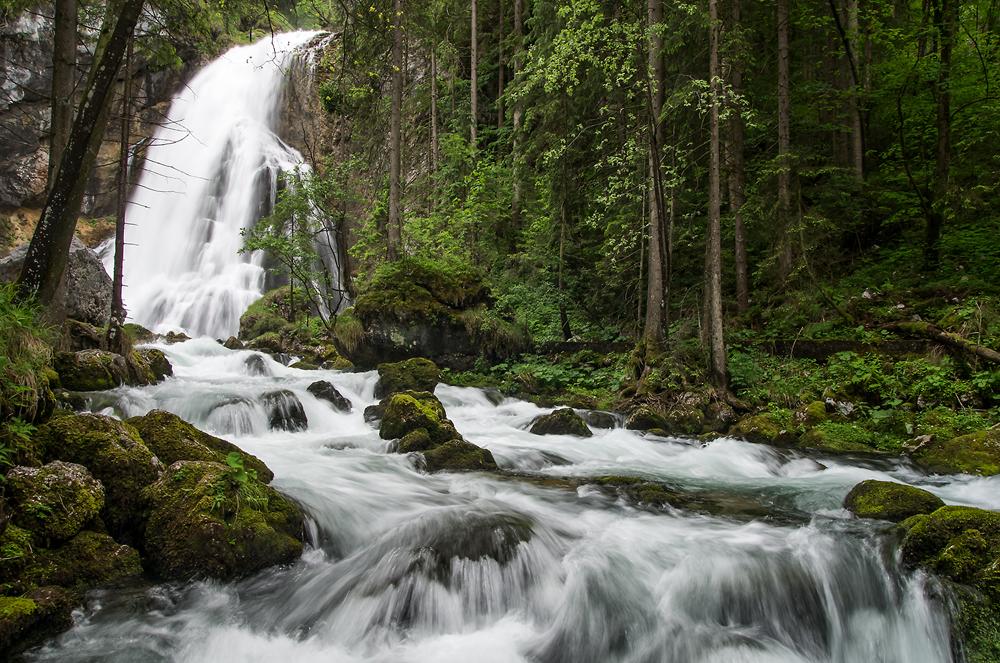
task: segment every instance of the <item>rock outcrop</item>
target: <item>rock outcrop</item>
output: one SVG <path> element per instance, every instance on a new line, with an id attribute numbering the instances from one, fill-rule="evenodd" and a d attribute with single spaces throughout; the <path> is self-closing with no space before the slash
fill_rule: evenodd
<path id="1" fill-rule="evenodd" d="M 583 418 L 570 408 L 557 409 L 550 414 L 538 416 L 532 421 L 529 431 L 536 435 L 570 435 L 580 437 L 591 437 L 593 433 Z"/>
<path id="2" fill-rule="evenodd" d="M 900 522 L 912 516 L 931 513 L 944 506 L 943 500 L 929 492 L 915 487 L 897 483 L 873 480 L 866 480 L 856 485 L 845 498 L 843 507 L 860 517 L 879 519 Z"/>

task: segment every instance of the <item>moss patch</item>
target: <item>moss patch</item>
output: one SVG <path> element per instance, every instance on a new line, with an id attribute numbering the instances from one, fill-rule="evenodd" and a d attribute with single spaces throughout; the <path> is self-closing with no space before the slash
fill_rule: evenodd
<path id="1" fill-rule="evenodd" d="M 445 418 L 444 408 L 436 398 L 429 394 L 422 401 L 408 393 L 397 393 L 390 398 L 383 415 L 379 431 L 381 439 L 390 439 L 401 438 L 412 431 L 423 429 L 436 446 L 451 440 L 461 438 L 451 421 Z"/>
<path id="2" fill-rule="evenodd" d="M 479 447 L 468 442 L 463 439 L 452 439 L 432 449 L 423 452 L 428 470 L 433 472 L 444 470 L 496 470 L 497 466 L 490 451 Z"/>
<path id="3" fill-rule="evenodd" d="M 925 445 L 912 455 L 919 465 L 937 472 L 952 473 L 960 472 L 985 476 L 992 476 L 1000 472 L 1000 430 L 992 430 L 981 431 L 944 441 L 937 440 Z"/>
<path id="4" fill-rule="evenodd" d="M 128 368 L 124 358 L 119 355 L 99 350 L 85 350 L 75 353 L 56 353 L 53 366 L 59 375 L 61 388 L 75 391 L 100 391 L 112 389 L 126 383 L 128 378 Z"/>
<path id="5" fill-rule="evenodd" d="M 76 464 L 55 461 L 41 468 L 16 467 L 8 473 L 6 483 L 7 491 L 14 505 L 12 520 L 19 526 L 35 533 L 42 541 L 53 542 L 63 541 L 75 536 L 88 522 L 98 515 L 105 503 L 105 493 L 103 485 L 92 477 L 87 468 Z"/>
<path id="6" fill-rule="evenodd" d="M 428 392 L 432 393 L 441 379 L 441 374 L 438 368 L 432 361 L 422 358 L 413 358 L 402 362 L 382 364 L 378 365 L 379 380 L 375 388 L 375 397 L 380 398 L 396 393 L 408 391 Z"/>
<path id="7" fill-rule="evenodd" d="M 944 506 L 944 501 L 927 491 L 911 486 L 890 482 L 867 480 L 856 485 L 845 498 L 844 507 L 860 517 L 888 520 L 898 522 L 919 514 L 929 514 Z"/>
<path id="8" fill-rule="evenodd" d="M 579 437 L 591 437 L 593 433 L 582 418 L 581 418 L 573 409 L 564 408 L 536 418 L 531 424 L 530 433 L 537 435 L 571 435 Z"/>

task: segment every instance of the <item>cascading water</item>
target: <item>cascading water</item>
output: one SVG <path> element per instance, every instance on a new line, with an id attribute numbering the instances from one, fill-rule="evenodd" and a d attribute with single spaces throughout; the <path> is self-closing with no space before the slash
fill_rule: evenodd
<path id="1" fill-rule="evenodd" d="M 173 101 L 168 116 L 156 133 L 147 152 L 144 169 L 129 205 L 124 264 L 125 299 L 131 319 L 157 332 L 177 331 L 223 338 L 236 334 L 240 315 L 263 293 L 264 275 L 263 255 L 240 255 L 241 229 L 254 226 L 275 199 L 278 174 L 305 164 L 301 154 L 283 143 L 274 133 L 285 73 L 297 52 L 315 33 L 301 32 L 274 36 L 251 45 L 234 48 L 199 72 Z"/>

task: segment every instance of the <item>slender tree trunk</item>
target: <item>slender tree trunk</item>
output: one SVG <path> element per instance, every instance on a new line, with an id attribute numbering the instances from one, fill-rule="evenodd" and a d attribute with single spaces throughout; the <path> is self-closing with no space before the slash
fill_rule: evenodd
<path id="1" fill-rule="evenodd" d="M 437 94 L 437 71 L 436 48 L 432 47 L 430 56 L 431 78 L 430 76 L 431 96 L 431 128 L 432 150 L 432 173 L 437 172 L 439 161 L 438 111 Z"/>
<path id="2" fill-rule="evenodd" d="M 394 26 L 392 54 L 393 67 L 392 78 L 391 107 L 389 191 L 388 212 L 388 237 L 387 256 L 389 261 L 394 261 L 401 257 L 402 241 L 401 184 L 401 118 L 403 69 L 402 56 L 403 46 L 402 13 L 401 0 L 395 0 L 394 11 Z"/>
<path id="3" fill-rule="evenodd" d="M 521 214 L 522 196 L 521 179 L 519 175 L 519 164 L 521 156 L 520 135 L 522 120 L 522 104 L 519 100 L 514 102 L 513 117 L 513 146 L 511 158 L 513 183 L 511 223 L 516 233 L 522 226 Z M 514 0 L 514 31 L 515 37 L 513 67 L 515 77 L 520 73 L 524 34 L 523 19 L 523 0 Z"/>
<path id="4" fill-rule="evenodd" d="M 748 310 L 749 302 L 748 276 L 746 246 L 746 229 L 742 210 L 745 199 L 744 142 L 744 131 L 740 105 L 735 109 L 730 119 L 731 169 L 728 180 L 730 192 L 730 204 L 734 217 L 736 295 L 738 311 L 741 315 Z M 740 59 L 741 53 L 737 52 L 732 59 L 731 70 L 731 81 L 733 94 L 739 99 L 742 94 L 742 75 Z M 733 0 L 732 15 L 734 29 L 738 29 L 741 23 L 741 15 L 740 0 Z"/>
<path id="5" fill-rule="evenodd" d="M 648 55 L 651 80 L 648 85 L 649 102 L 648 135 L 650 172 L 649 195 L 649 252 L 645 334 L 650 341 L 659 342 L 664 339 L 664 286 L 663 223 L 663 199 L 660 174 L 660 153 L 662 145 L 663 131 L 660 119 L 663 106 L 665 69 L 662 55 L 663 39 L 657 32 L 651 32 Z M 648 0 L 648 26 L 651 31 L 663 21 L 663 0 Z"/>
<path id="6" fill-rule="evenodd" d="M 46 192 L 50 190 L 73 124 L 73 100 L 76 81 L 77 23 L 77 0 L 56 0 L 54 17 L 52 89 L 48 171 L 47 175 Z"/>
<path id="7" fill-rule="evenodd" d="M 935 5 L 934 18 L 938 39 L 939 63 L 939 75 L 936 89 L 937 103 L 937 140 L 934 196 L 930 214 L 925 229 L 924 256 L 924 270 L 935 270 L 939 265 L 940 241 L 944 220 L 943 209 L 950 182 L 951 135 L 950 94 L 953 41 L 957 23 L 959 0 L 939 0 Z"/>
<path id="8" fill-rule="evenodd" d="M 706 252 L 707 278 L 707 295 L 705 305 L 708 312 L 709 336 L 710 377 L 714 387 L 721 393 L 727 388 L 726 369 L 726 357 L 723 336 L 723 317 L 721 291 L 721 203 L 720 128 L 719 105 L 721 94 L 721 72 L 719 64 L 719 25 L 717 0 L 709 0 L 709 25 L 710 94 L 711 98 L 710 115 L 710 152 L 708 222 Z"/>
<path id="9" fill-rule="evenodd" d="M 778 226 L 779 230 L 778 265 L 779 279 L 783 282 L 787 279 L 791 271 L 792 256 L 789 236 L 791 219 L 790 206 L 791 168 L 789 156 L 790 152 L 790 64 L 789 37 L 788 0 L 778 0 L 778 137 Z"/>
<path id="10" fill-rule="evenodd" d="M 86 91 L 54 180 L 47 197 L 18 279 L 18 299 L 23 302 L 34 296 L 40 305 L 48 306 L 52 301 L 68 262 L 69 249 L 85 191 L 94 166 L 110 113 L 111 95 L 128 42 L 142 9 L 144 0 L 125 0 L 120 12 L 108 13 L 104 23 L 110 35 L 99 59 L 92 68 L 91 82 Z"/>
<path id="11" fill-rule="evenodd" d="M 569 221 L 569 199 L 568 184 L 567 147 L 564 147 L 561 166 L 561 191 L 562 189 L 560 238 L 558 278 L 559 306 L 561 329 L 565 341 L 569 341 L 572 337 L 568 316 L 565 304 L 564 285 L 564 277 L 566 231 Z M 564 95 L 563 102 L 563 135 L 564 143 L 567 139 L 568 129 L 568 98 Z"/>
<path id="12" fill-rule="evenodd" d="M 115 251 L 114 259 L 112 303 L 107 337 L 109 350 L 122 355 L 124 346 L 121 328 L 125 321 L 126 315 L 122 297 L 123 283 L 123 264 L 125 221 L 129 183 L 128 173 L 130 142 L 131 109 L 132 95 L 131 65 L 134 39 L 130 39 L 124 66 L 124 75 L 120 153 L 117 189 Z"/>
<path id="13" fill-rule="evenodd" d="M 471 120 L 470 127 L 471 145 L 474 151 L 477 149 L 478 96 L 478 29 L 477 0 L 471 0 L 471 82 Z"/>
<path id="14" fill-rule="evenodd" d="M 499 0 L 499 7 L 500 11 L 499 20 L 499 54 L 498 77 L 498 94 L 497 98 L 498 114 L 498 121 L 497 125 L 498 129 L 502 128 L 505 120 L 504 80 L 505 61 L 504 58 L 504 25 L 505 21 L 504 12 L 504 0 Z"/>
<path id="15" fill-rule="evenodd" d="M 860 27 L 858 13 L 859 13 L 858 0 L 847 0 L 847 6 L 849 37 L 848 42 L 850 49 L 847 53 L 851 65 L 849 83 L 851 87 L 850 100 L 851 140 L 851 161 L 856 181 L 863 182 L 865 178 L 864 159 L 864 141 L 863 126 L 860 105 L 860 94 L 861 82 L 859 78 L 857 53 L 858 55 L 859 31 Z"/>

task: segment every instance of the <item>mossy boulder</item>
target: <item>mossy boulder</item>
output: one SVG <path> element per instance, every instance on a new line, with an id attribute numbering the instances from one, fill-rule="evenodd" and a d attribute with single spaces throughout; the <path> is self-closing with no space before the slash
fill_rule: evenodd
<path id="1" fill-rule="evenodd" d="M 729 434 L 734 437 L 742 438 L 752 443 L 779 446 L 789 446 L 798 442 L 797 438 L 785 427 L 784 422 L 779 416 L 771 412 L 766 412 L 748 415 L 740 420 L 730 429 Z"/>
<path id="2" fill-rule="evenodd" d="M 0 595 L 9 594 L 22 594 L 31 587 L 26 587 L 20 579 L 25 570 L 34 563 L 36 550 L 40 549 L 40 543 L 35 542 L 31 532 L 20 527 L 10 522 L 0 537 Z"/>
<path id="3" fill-rule="evenodd" d="M 121 355 L 99 350 L 84 350 L 73 353 L 60 352 L 55 354 L 53 362 L 55 369 L 59 375 L 61 388 L 73 391 L 100 391 L 112 389 L 127 383 L 129 374 L 127 362 Z"/>
<path id="4" fill-rule="evenodd" d="M 126 323 L 123 327 L 132 340 L 133 344 L 139 344 L 148 343 L 154 341 L 156 337 L 155 334 L 146 328 L 136 323 Z"/>
<path id="5" fill-rule="evenodd" d="M 678 495 L 672 492 L 663 486 L 640 478 L 616 475 L 600 477 L 595 479 L 587 480 L 587 483 L 594 484 L 610 490 L 619 496 L 641 505 L 660 507 L 668 505 L 674 507 L 680 506 L 682 502 Z"/>
<path id="6" fill-rule="evenodd" d="M 270 429 L 296 432 L 308 429 L 308 418 L 301 403 L 296 395 L 289 390 L 278 390 L 262 394 L 260 401 L 267 413 Z"/>
<path id="7" fill-rule="evenodd" d="M 106 534 L 85 530 L 57 548 L 40 551 L 22 575 L 23 582 L 38 586 L 55 585 L 81 591 L 102 583 L 140 574 L 142 567 L 138 551 L 131 547 L 119 544 Z"/>
<path id="8" fill-rule="evenodd" d="M 13 505 L 11 520 L 18 526 L 33 532 L 40 541 L 49 543 L 64 541 L 76 536 L 84 526 L 96 517 L 104 506 L 105 494 L 103 485 L 82 465 L 55 460 L 41 468 L 15 467 L 7 474 L 6 491 Z"/>
<path id="9" fill-rule="evenodd" d="M 822 401 L 816 401 L 801 407 L 794 411 L 792 418 L 794 425 L 799 428 L 807 430 L 811 429 L 828 420 L 826 409 L 826 404 Z"/>
<path id="10" fill-rule="evenodd" d="M 899 522 L 917 514 L 929 514 L 944 506 L 943 500 L 929 492 L 915 487 L 897 483 L 873 480 L 867 480 L 855 485 L 845 498 L 843 507 L 860 517 L 872 518 Z"/>
<path id="11" fill-rule="evenodd" d="M 986 563 L 976 567 L 961 563 L 962 559 L 979 559 L 980 539 L 985 543 L 986 549 L 993 556 L 985 561 L 990 561 L 1000 554 L 1000 513 L 965 506 L 945 506 L 928 515 L 917 515 L 906 520 L 899 526 L 905 533 L 901 547 L 903 562 L 912 567 L 927 567 L 958 582 L 969 582 L 986 569 Z M 976 531 L 975 535 L 961 536 L 972 530 Z M 952 550 L 954 544 L 957 548 Z"/>
<path id="12" fill-rule="evenodd" d="M 68 628 L 72 623 L 71 612 L 79 604 L 81 596 L 59 587 L 42 587 L 31 591 L 22 597 L 0 597 L 0 653 L 5 659 Z"/>
<path id="13" fill-rule="evenodd" d="M 724 433 L 728 431 L 733 424 L 737 422 L 739 418 L 736 412 L 731 406 L 726 403 L 716 401 L 709 404 L 705 411 L 704 424 L 701 433 Z"/>
<path id="14" fill-rule="evenodd" d="M 148 449 L 165 465 L 170 465 L 180 460 L 211 461 L 225 464 L 228 455 L 233 452 L 239 453 L 245 468 L 255 470 L 259 480 L 269 484 L 273 479 L 273 473 L 264 462 L 229 442 L 201 431 L 174 414 L 163 410 L 155 409 L 142 416 L 127 419 L 126 423 L 134 427 Z"/>
<path id="15" fill-rule="evenodd" d="M 406 391 L 428 392 L 433 393 L 441 378 L 440 370 L 432 361 L 422 358 L 414 358 L 400 362 L 382 364 L 378 365 L 379 380 L 375 387 L 374 397 L 379 398 Z"/>
<path id="16" fill-rule="evenodd" d="M 549 414 L 537 417 L 532 421 L 529 432 L 536 435 L 571 435 L 579 437 L 591 437 L 593 434 L 585 421 L 570 407 L 556 410 Z"/>
<path id="17" fill-rule="evenodd" d="M 244 347 L 244 343 L 235 336 L 230 336 L 227 340 L 223 342 L 223 347 L 230 350 L 242 350 Z"/>
<path id="18" fill-rule="evenodd" d="M 431 449 L 422 452 L 425 459 L 426 469 L 432 472 L 446 470 L 496 470 L 497 466 L 491 452 L 459 438 L 448 441 Z"/>
<path id="19" fill-rule="evenodd" d="M 268 332 L 250 340 L 246 346 L 248 349 L 266 352 L 273 354 L 283 352 L 283 346 L 281 338 L 277 332 Z"/>
<path id="20" fill-rule="evenodd" d="M 235 469 L 219 463 L 203 461 L 178 461 L 170 466 L 159 480 L 144 492 L 150 506 L 148 522 L 143 540 L 144 558 L 149 568 L 161 577 L 167 579 L 209 578 L 228 579 L 253 573 L 269 566 L 291 562 L 301 554 L 302 517 L 297 507 L 271 488 L 247 475 L 242 483 L 238 478 Z"/>
<path id="21" fill-rule="evenodd" d="M 246 340 L 255 339 L 267 333 L 279 333 L 291 320 L 300 319 L 309 315 L 309 303 L 301 292 L 292 292 L 288 286 L 283 286 L 270 291 L 248 307 L 247 311 L 240 316 L 239 339 Z"/>
<path id="22" fill-rule="evenodd" d="M 647 431 L 655 429 L 666 430 L 670 425 L 664 417 L 652 409 L 646 406 L 639 406 L 630 411 L 627 417 L 625 427 L 630 430 Z"/>
<path id="23" fill-rule="evenodd" d="M 1000 429 L 989 429 L 943 441 L 938 437 L 924 445 L 913 454 L 913 458 L 916 463 L 932 471 L 944 473 L 965 473 L 983 476 L 992 476 L 1000 472 Z"/>
<path id="24" fill-rule="evenodd" d="M 672 434 L 683 435 L 696 435 L 701 433 L 704 427 L 705 419 L 702 410 L 690 405 L 678 403 L 668 409 L 664 417 L 667 425 L 665 430 Z"/>
<path id="25" fill-rule="evenodd" d="M 398 393 L 390 397 L 381 421 L 379 432 L 382 439 L 392 439 L 401 438 L 408 433 L 417 429 L 424 429 L 434 444 L 438 445 L 460 437 L 452 422 L 446 418 L 444 409 L 439 400 L 427 392 L 423 392 L 429 397 L 418 398 L 408 393 Z"/>
<path id="26" fill-rule="evenodd" d="M 874 453 L 878 452 L 874 445 L 875 440 L 871 432 L 858 424 L 842 423 L 834 423 L 828 421 L 810 430 L 799 439 L 799 447 L 818 450 L 833 453 Z"/>
<path id="27" fill-rule="evenodd" d="M 591 429 L 614 429 L 618 424 L 618 420 L 615 415 L 609 412 L 596 410 L 585 409 L 577 412 L 577 413 L 586 423 Z M 498 405 L 502 401 L 491 398 L 491 401 Z M 501 400 L 504 394 L 494 390 Z"/>
<path id="28" fill-rule="evenodd" d="M 167 377 L 173 375 L 172 365 L 161 350 L 154 348 L 136 348 L 135 353 L 139 356 L 140 360 L 149 370 L 152 376 L 151 384 L 155 384 L 161 382 Z"/>
<path id="29" fill-rule="evenodd" d="M 105 504 L 100 514 L 113 538 L 124 543 L 132 543 L 141 529 L 142 521 L 141 513 L 146 504 L 141 497 L 143 490 L 163 474 L 163 463 L 145 446 L 137 430 L 130 425 L 109 417 L 93 414 L 59 416 L 52 419 L 37 430 L 34 436 L 44 450 L 45 461 L 61 460 L 85 466 L 105 487 Z"/>
<path id="30" fill-rule="evenodd" d="M 332 405 L 335 410 L 345 413 L 350 413 L 352 410 L 352 403 L 346 398 L 328 381 L 317 381 L 308 386 L 307 391 L 318 399 L 327 401 Z"/>

